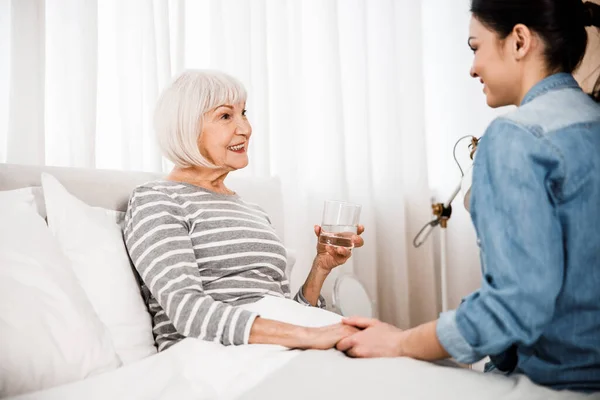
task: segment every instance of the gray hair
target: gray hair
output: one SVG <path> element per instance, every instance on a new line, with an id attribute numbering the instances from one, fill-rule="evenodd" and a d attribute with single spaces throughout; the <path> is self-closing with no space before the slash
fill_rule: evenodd
<path id="1" fill-rule="evenodd" d="M 246 101 L 247 95 L 245 88 L 237 79 L 222 72 L 207 70 L 186 70 L 177 76 L 169 86 L 163 90 L 157 103 L 154 114 L 154 128 L 157 135 L 159 146 L 164 156 L 179 167 L 202 166 L 214 168 L 214 165 L 201 155 L 198 145 L 203 123 L 203 117 L 205 113 L 223 104 L 235 104 Z"/>

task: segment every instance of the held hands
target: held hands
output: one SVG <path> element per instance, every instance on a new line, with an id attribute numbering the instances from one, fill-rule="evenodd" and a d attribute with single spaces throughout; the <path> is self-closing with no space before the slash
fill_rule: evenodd
<path id="1" fill-rule="evenodd" d="M 329 273 L 334 268 L 345 263 L 350 258 L 352 253 L 351 249 L 343 247 L 337 247 L 323 244 L 317 241 L 317 254 L 314 261 L 314 265 L 324 272 Z M 357 234 L 352 236 L 353 247 L 363 247 L 364 241 L 360 236 L 364 231 L 364 225 L 358 225 Z M 316 236 L 319 237 L 321 232 L 321 227 L 315 224 L 314 231 Z"/>
<path id="2" fill-rule="evenodd" d="M 337 324 L 314 328 L 307 328 L 305 339 L 300 348 L 305 349 L 327 350 L 335 347 L 338 342 L 344 338 L 359 332 L 359 329 L 346 324 L 339 323 Z"/>
<path id="3" fill-rule="evenodd" d="M 348 356 L 360 358 L 385 357 L 398 357 L 403 355 L 401 345 L 404 332 L 400 329 L 388 324 L 375 319 L 359 317 L 353 317 L 342 320 L 343 324 L 353 327 L 361 329 L 361 330 L 339 341 L 335 347 L 340 351 L 345 352 Z"/>
<path id="4" fill-rule="evenodd" d="M 351 357 L 362 358 L 385 357 L 396 357 L 404 355 L 401 346 L 404 331 L 375 319 L 359 317 L 353 317 L 342 320 L 342 323 L 316 328 L 308 328 L 303 342 L 300 348 L 325 350 L 334 347 Z"/>

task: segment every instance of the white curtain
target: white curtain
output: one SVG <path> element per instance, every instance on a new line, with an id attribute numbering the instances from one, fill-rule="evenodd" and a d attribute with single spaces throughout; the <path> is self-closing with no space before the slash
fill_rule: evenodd
<path id="1" fill-rule="evenodd" d="M 423 20 L 423 38 L 425 85 L 425 115 L 427 138 L 428 176 L 435 201 L 444 203 L 462 177 L 453 157 L 453 148 L 457 140 L 466 135 L 481 136 L 490 122 L 497 116 L 509 110 L 503 109 L 491 109 L 487 106 L 480 81 L 469 76 L 473 55 L 467 44 L 470 15 L 470 0 L 448 2 L 443 0 L 424 0 L 422 4 Z M 447 297 L 449 309 L 455 308 L 464 296 L 479 287 L 481 277 L 479 256 L 474 229 L 469 215 L 463 206 L 462 193 L 453 202 L 453 212 L 447 228 Z M 468 146 L 470 140 L 463 140 L 457 147 L 456 158 L 464 170 L 471 165 Z M 435 270 L 440 271 L 439 231 L 433 237 L 436 266 Z"/>
<path id="2" fill-rule="evenodd" d="M 411 246 L 413 236 L 430 217 L 431 188 L 439 199 L 447 195 L 460 176 L 450 157 L 454 139 L 467 133 L 479 136 L 492 117 L 476 84 L 467 77 L 471 56 L 466 45 L 468 22 L 468 1 L 423 0 L 57 0 L 0 0 L 0 161 L 7 162 L 134 170 L 163 171 L 167 170 L 155 144 L 151 124 L 152 108 L 160 90 L 183 68 L 223 69 L 244 81 L 249 93 L 248 110 L 254 132 L 250 148 L 250 166 L 235 174 L 249 176 L 280 176 L 283 185 L 286 214 L 285 243 L 298 251 L 298 260 L 292 278 L 292 289 L 297 289 L 307 274 L 314 254 L 315 238 L 311 227 L 320 221 L 323 199 L 344 199 L 362 204 L 365 246 L 355 251 L 352 261 L 335 272 L 354 272 L 377 302 L 380 318 L 404 328 L 435 318 L 440 306 L 433 240 L 416 250 Z M 449 227 L 450 261 L 451 305 L 478 283 L 478 261 L 468 215 L 457 206 Z M 324 294 L 330 293 L 334 276 L 328 282 Z"/>

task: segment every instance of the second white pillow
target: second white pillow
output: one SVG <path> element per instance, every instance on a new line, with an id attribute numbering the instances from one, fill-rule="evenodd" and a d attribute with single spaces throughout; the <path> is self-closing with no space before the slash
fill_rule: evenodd
<path id="1" fill-rule="evenodd" d="M 55 177 L 43 172 L 42 181 L 49 229 L 58 240 L 64 253 L 71 262 L 74 271 L 101 320 L 108 328 L 113 340 L 117 353 L 124 364 L 130 363 L 156 353 L 152 332 L 151 319 L 140 293 L 123 240 L 121 228 L 122 213 L 89 206 L 69 193 Z"/>
<path id="2" fill-rule="evenodd" d="M 40 390 L 75 381 L 118 368 L 121 364 L 113 346 L 110 335 L 94 311 L 56 240 L 49 231 L 44 221 L 28 201 L 7 201 L 6 196 L 0 196 L 0 222 L 0 307 L 0 397 Z"/>

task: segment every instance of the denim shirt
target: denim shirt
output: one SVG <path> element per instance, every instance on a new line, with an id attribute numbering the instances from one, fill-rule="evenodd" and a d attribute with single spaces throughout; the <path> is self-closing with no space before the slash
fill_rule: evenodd
<path id="1" fill-rule="evenodd" d="M 508 364 L 505 368 L 528 376 L 534 382 L 555 388 L 583 391 L 600 391 L 600 106 L 584 93 L 570 74 L 560 73 L 546 78 L 533 87 L 516 110 L 492 122 L 479 143 L 474 163 L 470 203 L 471 217 L 477 233 L 482 271 L 481 288 L 464 299 L 456 310 L 441 314 L 437 324 L 437 336 L 444 348 L 459 362 L 471 363 L 488 356 Z"/>

